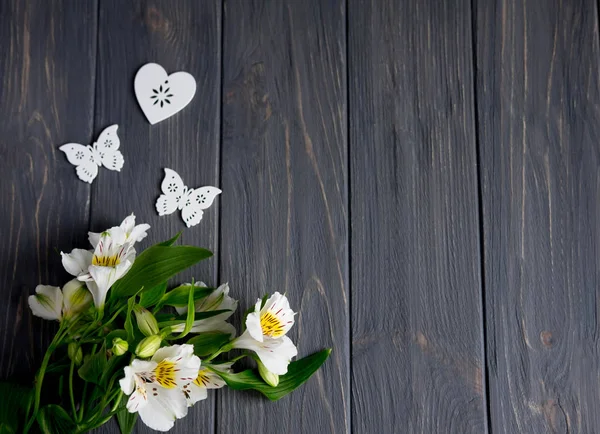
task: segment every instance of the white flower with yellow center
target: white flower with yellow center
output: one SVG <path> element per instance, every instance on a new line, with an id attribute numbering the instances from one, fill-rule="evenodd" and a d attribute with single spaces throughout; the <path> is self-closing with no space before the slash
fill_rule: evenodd
<path id="1" fill-rule="evenodd" d="M 256 303 L 254 312 L 248 314 L 246 321 L 246 327 L 251 336 L 257 341 L 262 342 L 265 337 L 272 338 L 279 338 L 283 336 L 290 330 L 294 323 L 294 316 L 295 314 L 289 305 L 289 301 L 285 295 L 275 292 L 265 303 L 261 310 L 262 301 L 259 299 Z"/>
<path id="2" fill-rule="evenodd" d="M 193 333 L 212 332 L 217 331 L 230 334 L 233 338 L 236 333 L 235 327 L 225 321 L 237 310 L 238 301 L 229 296 L 230 289 L 227 283 L 221 285 L 205 298 L 196 301 L 195 306 L 195 312 L 206 312 L 222 310 L 229 310 L 209 318 L 194 321 L 191 331 Z M 184 325 L 182 324 L 173 328 L 173 331 L 177 333 L 183 331 Z M 187 312 L 186 307 L 175 308 L 180 315 Z M 198 287 L 207 287 L 203 282 L 196 282 L 194 285 Z M 187 286 L 192 285 L 188 283 L 180 286 Z"/>
<path id="3" fill-rule="evenodd" d="M 136 216 L 133 213 L 124 219 L 120 226 L 110 228 L 106 231 L 118 242 L 122 244 L 126 242 L 133 244 L 141 241 L 147 236 L 147 232 L 150 228 L 150 225 L 144 224 L 136 225 L 135 222 Z M 88 232 L 89 241 L 94 248 L 96 247 L 101 237 L 102 233 Z"/>
<path id="4" fill-rule="evenodd" d="M 191 406 L 197 402 L 207 398 L 207 389 L 218 389 L 223 387 L 227 384 L 214 370 L 226 373 L 232 373 L 231 365 L 234 363 L 228 362 L 227 363 L 207 365 L 199 370 L 196 379 L 183 387 L 183 392 L 187 399 L 188 406 Z"/>
<path id="5" fill-rule="evenodd" d="M 276 291 L 265 303 L 261 309 L 262 300 L 258 299 L 254 312 L 249 313 L 246 320 L 246 331 L 238 338 L 231 342 L 233 348 L 250 350 L 255 352 L 268 371 L 279 376 L 285 374 L 291 359 L 297 355 L 297 349 L 291 340 L 285 335 L 294 324 L 294 312 L 290 309 L 288 298 Z"/>
<path id="6" fill-rule="evenodd" d="M 133 413 L 137 412 L 145 424 L 154 430 L 167 431 L 173 427 L 175 420 L 186 416 L 188 408 L 184 387 L 197 379 L 200 366 L 200 359 L 193 354 L 193 346 L 186 344 L 160 348 L 154 355 L 150 361 L 134 360 L 131 365 L 124 368 L 125 376 L 120 382 L 120 387 L 125 394 L 130 396 L 126 406 L 129 412 Z"/>
<path id="7" fill-rule="evenodd" d="M 76 276 L 78 280 L 86 282 L 88 288 L 92 294 L 95 306 L 100 309 L 104 306 L 107 293 L 111 286 L 129 270 L 135 258 L 136 253 L 130 242 L 120 243 L 107 232 L 103 232 L 93 253 L 82 249 L 74 249 L 69 255 L 61 252 L 62 261 L 66 271 Z"/>

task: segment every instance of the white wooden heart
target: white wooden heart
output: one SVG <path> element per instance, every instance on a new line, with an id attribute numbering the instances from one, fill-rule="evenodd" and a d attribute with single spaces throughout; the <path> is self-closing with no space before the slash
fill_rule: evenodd
<path id="1" fill-rule="evenodd" d="M 196 91 L 196 82 L 193 76 L 186 72 L 176 72 L 168 75 L 163 67 L 155 63 L 148 63 L 140 68 L 135 77 L 134 86 L 136 97 L 141 108 L 150 123 L 155 124 L 172 116 L 187 106 L 192 99 Z"/>

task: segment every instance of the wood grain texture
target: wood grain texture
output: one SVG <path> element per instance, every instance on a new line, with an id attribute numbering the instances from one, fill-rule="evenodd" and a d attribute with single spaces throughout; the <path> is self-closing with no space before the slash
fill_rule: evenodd
<path id="1" fill-rule="evenodd" d="M 489 382 L 492 427 L 494 432 L 569 433 L 600 432 L 600 413 L 596 410 L 599 392 L 600 357 L 598 353 L 598 275 L 600 236 L 598 225 L 599 212 L 600 116 L 598 28 L 595 1 L 558 1 L 536 2 L 498 0 L 480 3 L 477 8 L 477 78 L 479 134 L 483 193 L 485 280 Z"/>
<path id="2" fill-rule="evenodd" d="M 206 185 L 218 185 L 221 69 L 221 5 L 219 1 L 186 2 L 101 0 L 99 13 L 98 72 L 95 123 L 96 134 L 108 125 L 118 123 L 125 164 L 120 174 L 102 169 L 92 189 L 91 227 L 96 231 L 120 222 L 128 213 L 135 212 L 139 222 L 148 222 L 152 228 L 142 247 L 167 239 L 186 227 L 178 211 L 170 216 L 159 217 L 154 206 L 159 195 L 165 167 L 171 168 L 180 174 L 187 186 L 194 188 Z M 157 62 L 169 72 L 186 71 L 193 75 L 197 82 L 196 96 L 186 108 L 172 117 L 155 125 L 150 125 L 139 107 L 133 91 L 134 76 L 139 68 L 147 62 Z M 218 260 L 217 244 L 218 240 L 219 204 L 218 198 L 198 226 L 185 230 L 181 239 L 183 243 L 205 247 L 216 253 L 215 257 L 201 263 L 190 271 L 182 274 L 174 284 L 189 281 L 191 277 L 211 285 L 216 284 Z M 187 418 L 176 423 L 173 433 L 189 433 L 195 425 L 212 432 L 214 417 L 214 393 L 209 398 L 192 408 Z M 136 432 L 153 432 L 140 423 Z M 114 432 L 114 428 L 108 427 L 106 432 Z"/>
<path id="3" fill-rule="evenodd" d="M 483 354 L 477 184 L 470 9 L 469 1 L 442 2 L 428 1 L 386 1 L 350 0 L 349 5 L 349 100 L 351 192 L 352 339 L 352 419 L 355 433 L 482 433 L 487 431 Z"/>
<path id="4" fill-rule="evenodd" d="M 341 1 L 265 1 L 227 0 L 224 6 L 222 183 L 221 275 L 246 304 L 242 311 L 264 293 L 286 292 L 294 308 L 300 312 L 290 337 L 298 344 L 300 357 L 326 347 L 334 347 L 331 357 L 318 373 L 292 395 L 273 403 L 256 394 L 223 390 L 218 408 L 218 433 L 311 433 L 316 432 L 339 433 L 350 432 L 349 406 L 348 251 L 345 25 L 345 3 Z"/>
<path id="5" fill-rule="evenodd" d="M 27 296 L 33 293 L 37 284 L 63 285 L 70 278 L 62 268 L 59 250 L 70 250 L 74 244 L 83 242 L 88 227 L 89 187 L 77 179 L 75 171 L 58 147 L 68 141 L 89 141 L 92 133 L 95 58 L 87 54 L 96 49 L 96 1 L 31 1 L 5 0 L 0 3 L 0 158 L 0 208 L 0 290 L 2 301 L 0 311 L 0 378 L 10 377 L 28 382 L 39 364 L 49 338 L 56 328 L 54 323 L 32 318 L 27 303 Z"/>

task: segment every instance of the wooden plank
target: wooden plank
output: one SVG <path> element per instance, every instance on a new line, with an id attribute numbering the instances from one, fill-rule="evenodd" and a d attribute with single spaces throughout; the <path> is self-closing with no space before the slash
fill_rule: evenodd
<path id="1" fill-rule="evenodd" d="M 223 95 L 222 194 L 221 276 L 230 282 L 233 292 L 243 300 L 242 311 L 265 292 L 287 292 L 292 304 L 300 313 L 291 334 L 302 357 L 325 347 L 335 347 L 331 358 L 314 378 L 290 396 L 274 404 L 255 394 L 223 390 L 218 408 L 218 431 L 223 433 L 350 432 L 349 409 L 348 248 L 345 32 L 345 3 L 341 1 L 257 1 L 235 0 L 224 3 Z"/>
<path id="2" fill-rule="evenodd" d="M 90 140 L 92 134 L 97 12 L 96 1 L 30 1 L 7 0 L 0 2 L 0 137 L 0 172 L 3 178 L 0 184 L 0 246 L 0 289 L 2 301 L 0 328 L 0 377 L 29 380 L 39 365 L 49 339 L 56 329 L 56 324 L 32 318 L 27 303 L 27 297 L 38 283 L 62 286 L 70 277 L 62 268 L 59 250 L 69 251 L 75 245 L 84 243 L 87 237 L 89 206 L 89 186 L 78 180 L 74 170 L 58 147 L 65 142 Z"/>
<path id="3" fill-rule="evenodd" d="M 600 415 L 596 409 L 600 387 L 597 314 L 599 249 L 600 244 L 598 168 L 600 164 L 599 59 L 596 2 L 591 0 L 534 2 L 499 0 L 483 2 L 477 6 L 477 81 L 480 154 L 483 185 L 483 206 L 485 274 L 489 383 L 492 428 L 494 432 L 551 432 L 588 433 L 600 431 Z"/>
<path id="4" fill-rule="evenodd" d="M 352 368 L 352 419 L 354 432 L 482 433 L 487 431 L 482 322 L 476 159 L 470 2 L 466 0 L 451 2 L 350 0 L 349 5 L 349 98 L 351 194 Z"/>
<path id="5" fill-rule="evenodd" d="M 155 202 L 159 195 L 165 167 L 178 171 L 187 186 L 192 188 L 208 185 L 218 185 L 219 163 L 221 10 L 220 1 L 192 2 L 103 0 L 100 5 L 97 102 L 96 107 L 96 133 L 112 123 L 118 123 L 125 164 L 120 174 L 102 169 L 93 187 L 91 220 L 93 229 L 100 230 L 120 222 L 128 213 L 135 212 L 139 222 L 147 222 L 153 227 L 142 247 L 167 239 L 186 227 L 178 212 L 170 216 L 158 217 L 155 208 Z M 183 111 L 158 124 L 150 125 L 139 107 L 133 91 L 133 80 L 138 69 L 147 62 L 160 63 L 169 73 L 182 70 L 191 73 L 197 81 L 196 96 Z M 219 211 L 218 200 L 205 214 L 199 226 L 184 231 L 181 242 L 206 247 L 217 254 Z M 194 427 L 213 430 L 215 393 L 210 393 L 208 399 L 196 405 L 185 420 L 177 422 L 172 432 L 178 433 L 189 432 Z M 181 276 L 183 281 L 192 277 L 212 285 L 216 284 L 218 260 L 216 255 Z M 137 432 L 152 432 L 140 423 Z"/>

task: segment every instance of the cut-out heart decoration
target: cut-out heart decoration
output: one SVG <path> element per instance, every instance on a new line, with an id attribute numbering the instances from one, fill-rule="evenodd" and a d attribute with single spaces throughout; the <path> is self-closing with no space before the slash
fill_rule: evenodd
<path id="1" fill-rule="evenodd" d="M 168 75 L 163 67 L 155 63 L 148 63 L 140 68 L 135 77 L 134 86 L 136 97 L 141 108 L 150 123 L 153 125 L 172 116 L 187 106 L 192 99 L 196 91 L 196 82 L 193 76 L 186 72 L 176 72 Z"/>

